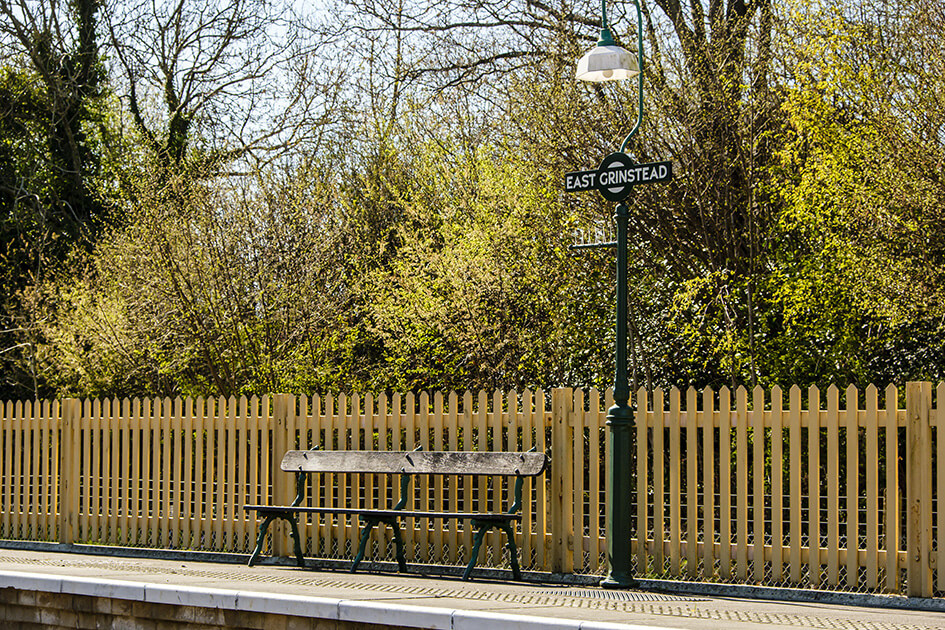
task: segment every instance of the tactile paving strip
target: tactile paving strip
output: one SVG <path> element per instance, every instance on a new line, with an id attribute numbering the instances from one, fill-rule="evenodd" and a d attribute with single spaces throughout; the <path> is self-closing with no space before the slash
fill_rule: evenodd
<path id="1" fill-rule="evenodd" d="M 558 597 L 588 598 L 602 600 L 629 601 L 711 601 L 707 598 L 688 596 L 625 590 L 591 589 L 563 589 L 559 590 L 545 590 L 540 593 Z"/>
<path id="2" fill-rule="evenodd" d="M 240 567 L 225 571 L 213 571 L 183 567 L 166 567 L 146 566 L 125 560 L 58 560 L 0 556 L 0 563 L 86 568 L 166 575 L 183 575 L 208 579 L 313 586 L 425 597 L 497 601 L 525 605 L 582 608 L 728 622 L 739 622 L 832 630 L 942 630 L 942 626 L 932 626 L 876 621 L 743 610 L 716 609 L 706 604 L 709 599 L 641 592 L 567 588 L 534 590 L 530 592 L 494 593 L 475 588 L 448 588 L 401 584 L 372 584 L 340 577 L 307 577 L 294 571 L 283 576 Z"/>

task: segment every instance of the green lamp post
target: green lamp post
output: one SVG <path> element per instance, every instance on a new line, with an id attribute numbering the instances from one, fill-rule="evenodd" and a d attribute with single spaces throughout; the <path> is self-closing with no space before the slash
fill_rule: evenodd
<path id="1" fill-rule="evenodd" d="M 633 512 L 630 499 L 632 490 L 632 458 L 634 423 L 634 412 L 630 402 L 630 389 L 627 366 L 628 272 L 627 238 L 629 211 L 623 200 L 629 189 L 619 191 L 614 198 L 607 194 L 607 188 L 601 186 L 600 190 L 606 198 L 620 201 L 614 210 L 617 227 L 616 329 L 616 369 L 614 391 L 614 405 L 609 409 L 606 423 L 611 437 L 609 450 L 606 486 L 606 527 L 608 574 L 600 586 L 611 588 L 628 588 L 635 585 L 631 563 L 632 559 L 631 540 L 633 533 Z M 576 79 L 598 82 L 638 77 L 638 117 L 635 125 L 623 141 L 618 153 L 624 153 L 641 125 L 643 98 L 643 62 L 642 15 L 639 0 L 631 0 L 637 9 L 638 27 L 638 40 L 636 56 L 615 44 L 607 23 L 606 0 L 602 0 L 602 26 L 600 39 L 596 47 L 579 60 Z"/>

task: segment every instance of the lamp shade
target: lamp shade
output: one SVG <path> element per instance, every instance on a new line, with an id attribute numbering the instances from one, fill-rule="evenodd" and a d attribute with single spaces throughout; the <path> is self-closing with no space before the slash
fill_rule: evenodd
<path id="1" fill-rule="evenodd" d="M 635 55 L 623 48 L 615 45 L 598 45 L 579 60 L 576 73 L 576 78 L 583 81 L 600 82 L 633 78 L 639 74 L 639 67 Z"/>

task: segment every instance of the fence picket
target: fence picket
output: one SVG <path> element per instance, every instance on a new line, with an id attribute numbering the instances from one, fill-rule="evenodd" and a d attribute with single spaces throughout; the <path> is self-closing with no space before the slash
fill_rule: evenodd
<path id="1" fill-rule="evenodd" d="M 517 390 L 513 389 L 508 394 L 508 421 L 506 425 L 506 440 L 503 444 L 502 449 L 507 452 L 518 452 L 523 450 L 525 435 L 524 393 L 520 399 Z M 526 503 L 530 486 L 523 486 L 522 492 L 523 502 L 521 529 L 522 533 L 521 543 L 524 543 L 525 533 L 525 514 L 530 512 L 530 506 Z M 508 478 L 505 482 L 505 494 L 509 506 L 514 499 L 514 482 Z M 520 566 L 524 557 L 522 548 L 518 548 Z"/>
<path id="2" fill-rule="evenodd" d="M 680 479 L 681 457 L 681 427 L 680 392 L 678 388 L 673 387 L 670 392 L 670 413 L 669 426 L 670 438 L 669 463 L 670 489 L 669 493 L 670 509 L 670 570 L 673 575 L 679 575 L 681 560 L 681 541 L 680 537 L 681 511 L 681 484 Z"/>
<path id="3" fill-rule="evenodd" d="M 0 455 L 2 462 L 2 484 L 0 484 L 0 499 L 2 499 L 2 505 L 11 508 L 2 510 L 2 536 L 6 539 L 12 539 L 12 507 L 13 502 L 12 495 L 16 487 L 13 482 L 12 475 L 12 446 L 14 417 L 13 413 L 14 401 L 7 401 L 4 403 L 0 403 L 0 407 L 3 411 L 2 426 L 2 439 Z"/>
<path id="4" fill-rule="evenodd" d="M 110 448 L 110 457 L 107 464 L 108 470 L 103 482 L 108 486 L 107 508 L 107 537 L 102 537 L 110 544 L 119 544 L 118 531 L 119 469 L 121 425 L 121 414 L 120 401 L 115 397 L 111 402 L 110 413 L 108 417 L 108 434 L 107 438 Z"/>
<path id="5" fill-rule="evenodd" d="M 868 588 L 875 590 L 878 586 L 878 559 L 879 553 L 878 542 L 879 520 L 882 514 L 879 507 L 878 476 L 880 462 L 878 448 L 879 427 L 878 422 L 878 393 L 876 387 L 870 384 L 865 391 L 866 401 L 865 432 L 866 442 L 866 454 L 865 458 L 866 474 L 866 509 L 865 513 L 866 523 L 866 580 Z"/>
<path id="6" fill-rule="evenodd" d="M 214 482 L 216 497 L 216 502 L 214 513 L 215 550 L 225 551 L 228 546 L 226 538 L 224 520 L 226 477 L 225 459 L 227 442 L 226 437 L 227 418 L 229 405 L 226 398 L 220 396 L 217 400 L 215 411 L 215 417 L 213 437 L 213 446 Z"/>
<path id="7" fill-rule="evenodd" d="M 236 503 L 236 455 L 237 433 L 238 429 L 236 420 L 237 414 L 237 406 L 245 407 L 245 397 L 241 396 L 239 400 L 232 394 L 227 400 L 227 419 L 225 425 L 225 436 L 218 462 L 220 467 L 220 480 L 224 485 L 224 494 L 225 498 L 219 509 L 221 517 L 224 521 L 224 537 L 223 550 L 233 552 L 236 548 L 236 520 L 233 516 L 233 507 Z"/>
<path id="8" fill-rule="evenodd" d="M 545 567 L 550 566 L 549 553 L 551 538 L 547 533 L 549 528 L 547 522 L 549 511 L 549 504 L 548 489 L 550 482 L 550 475 L 546 474 L 543 478 L 536 480 L 537 491 L 536 524 L 536 560 L 540 566 Z M 537 451 L 548 453 L 549 448 L 547 437 L 546 407 L 547 403 L 545 394 L 542 389 L 537 389 L 534 395 L 535 406 L 534 418 Z"/>
<path id="9" fill-rule="evenodd" d="M 209 503 L 206 499 L 206 477 L 204 477 L 204 444 L 206 428 L 206 400 L 202 397 L 198 397 L 195 402 L 193 422 L 193 445 L 194 459 L 192 465 L 195 477 L 193 491 L 194 510 L 192 514 L 192 523 L 191 527 L 192 543 L 194 549 L 200 549 L 205 548 L 205 535 L 206 511 Z"/>
<path id="10" fill-rule="evenodd" d="M 356 392 L 348 396 L 348 404 L 345 415 L 346 450 L 356 450 L 360 448 L 360 436 L 361 398 Z M 344 517 L 346 535 L 345 544 L 345 555 L 349 557 L 355 553 L 359 539 L 359 532 L 357 526 L 357 519 L 352 517 Z M 356 504 L 359 493 L 361 478 L 360 474 L 346 475 L 344 481 L 347 494 L 345 505 L 350 506 Z"/>
<path id="11" fill-rule="evenodd" d="M 846 443 L 846 500 L 844 505 L 846 518 L 845 534 L 847 539 L 846 576 L 846 586 L 855 590 L 858 584 L 859 567 L 858 562 L 859 536 L 859 465 L 858 390 L 851 384 L 846 391 L 846 429 L 845 433 Z"/>
<path id="12" fill-rule="evenodd" d="M 584 486 L 585 463 L 584 452 L 584 428 L 587 424 L 584 403 L 584 391 L 576 388 L 573 393 L 573 405 L 568 424 L 568 433 L 572 447 L 570 477 L 572 516 L 572 547 L 571 551 L 574 564 L 566 570 L 572 571 L 576 568 L 582 569 L 585 565 L 584 559 L 585 539 L 584 517 L 586 508 Z"/>
<path id="13" fill-rule="evenodd" d="M 11 508 L 3 510 L 3 537 L 9 539 L 16 538 L 12 533 L 12 518 L 13 494 L 17 487 L 12 476 L 13 446 L 14 401 L 7 401 L 4 408 L 3 437 L 2 451 L 3 467 L 3 482 L 1 491 L 4 505 Z"/>
<path id="14" fill-rule="evenodd" d="M 772 542 L 771 546 L 772 582 L 781 582 L 783 573 L 784 545 L 783 524 L 784 520 L 783 501 L 783 472 L 784 468 L 783 449 L 783 402 L 782 391 L 780 387 L 774 386 L 771 391 L 771 427 L 770 431 L 771 455 L 771 510 L 770 525 Z"/>
<path id="15" fill-rule="evenodd" d="M 430 442 L 430 403 L 428 391 L 422 391 L 419 397 L 418 431 L 419 435 L 418 443 L 425 451 L 434 449 Z M 420 544 L 419 555 L 420 561 L 426 563 L 431 562 L 430 553 L 430 540 L 431 530 L 434 523 L 429 519 L 419 519 L 419 528 L 418 535 Z M 430 476 L 422 475 L 420 479 L 415 480 L 415 484 L 419 482 L 420 500 L 419 505 L 428 507 L 430 498 Z M 501 414 L 501 398 L 498 405 Z M 493 396 L 500 395 L 496 392 Z"/>
<path id="16" fill-rule="evenodd" d="M 723 579 L 731 579 L 732 542 L 731 529 L 732 516 L 731 495 L 731 441 L 732 419 L 731 397 L 730 390 L 724 386 L 719 391 L 720 426 L 719 441 L 719 466 L 720 520 L 719 524 L 720 534 L 720 574 Z"/>
<path id="17" fill-rule="evenodd" d="M 601 557 L 605 542 L 601 534 L 601 518 L 606 502 L 602 496 L 601 473 L 602 458 L 601 453 L 601 424 L 603 412 L 601 405 L 599 389 L 593 388 L 589 391 L 589 411 L 587 416 L 588 426 L 588 494 L 589 500 L 588 509 L 589 541 L 590 571 L 596 573 L 602 569 Z M 637 534 L 638 540 L 646 541 L 645 530 L 642 538 Z M 644 473 L 644 486 L 646 477 Z"/>
<path id="18" fill-rule="evenodd" d="M 478 451 L 488 451 L 488 398 L 487 394 L 484 390 L 480 390 L 478 394 L 478 404 L 477 411 L 476 428 L 478 432 Z M 478 490 L 476 493 L 476 501 L 474 509 L 483 510 L 487 509 L 486 501 L 488 480 L 481 477 L 478 480 Z M 477 562 L 486 562 L 488 553 L 489 541 L 487 536 L 480 550 Z"/>
<path id="19" fill-rule="evenodd" d="M 219 539 L 216 534 L 216 515 L 214 507 L 214 500 L 216 489 L 214 473 L 216 442 L 216 428 L 218 424 L 216 417 L 218 412 L 219 400 L 214 398 L 207 398 L 205 402 L 206 406 L 203 417 L 204 427 L 204 438 L 203 442 L 205 475 L 203 486 L 203 496 L 206 502 L 202 527 L 206 541 L 206 548 L 215 549 Z"/>
<path id="20" fill-rule="evenodd" d="M 715 510 L 716 506 L 715 497 L 715 444 L 714 437 L 716 422 L 716 414 L 714 410 L 714 393 L 711 387 L 703 391 L 703 455 L 702 459 L 703 501 L 703 525 L 702 530 L 703 546 L 703 578 L 707 580 L 713 578 L 715 574 Z"/>
<path id="21" fill-rule="evenodd" d="M 86 435 L 87 439 L 87 447 L 90 452 L 88 460 L 90 467 L 86 469 L 86 478 L 90 486 L 85 503 L 85 510 L 87 526 L 83 540 L 88 543 L 101 542 L 100 534 L 101 520 L 102 472 L 101 466 L 103 450 L 101 437 L 102 431 L 102 402 L 99 398 L 91 401 L 89 428 Z M 22 434 L 21 429 L 18 433 L 18 441 Z M 18 504 L 16 514 L 21 513 Z M 22 413 L 18 413 L 18 417 L 22 417 Z"/>
<path id="22" fill-rule="evenodd" d="M 170 432 L 165 438 L 169 445 L 170 460 L 166 461 L 166 470 L 172 474 L 172 481 L 169 485 L 169 489 L 173 494 L 165 505 L 172 512 L 168 515 L 171 520 L 169 536 L 171 546 L 182 547 L 182 512 L 183 468 L 182 446 L 183 420 L 183 400 L 178 396 L 173 403 L 173 413 L 170 423 Z"/>
<path id="23" fill-rule="evenodd" d="M 373 393 L 367 392 L 363 400 L 363 450 L 376 450 L 376 429 L 378 421 L 375 409 L 375 399 Z M 364 505 L 376 505 L 377 498 L 376 493 L 378 475 L 365 475 L 362 477 L 363 483 L 362 489 Z M 380 545 L 383 540 L 382 529 L 374 528 L 368 543 L 369 549 L 376 545 Z"/>
<path id="24" fill-rule="evenodd" d="M 747 580 L 748 572 L 748 504 L 749 500 L 748 475 L 751 459 L 749 455 L 747 438 L 748 434 L 748 419 L 747 390 L 743 387 L 739 387 L 736 392 L 736 411 L 737 415 L 736 446 L 736 508 L 737 512 L 736 531 L 737 546 L 736 551 L 736 575 L 739 580 Z"/>
<path id="25" fill-rule="evenodd" d="M 14 417 L 13 436 L 14 442 L 12 454 L 14 475 L 13 480 L 13 502 L 12 506 L 13 518 L 13 528 L 14 538 L 19 539 L 24 538 L 26 533 L 23 527 L 23 494 L 27 486 L 23 465 L 26 456 L 24 438 L 23 401 L 17 401 L 14 407 Z M 90 475 L 90 479 L 94 482 L 96 478 Z"/>
<path id="26" fill-rule="evenodd" d="M 811 586 L 817 587 L 820 583 L 822 575 L 821 532 L 821 488 L 820 473 L 821 459 L 820 454 L 822 445 L 821 432 L 820 392 L 816 386 L 810 386 L 808 393 L 809 422 L 808 435 L 808 507 L 809 569 Z"/>
<path id="27" fill-rule="evenodd" d="M 27 457 L 25 471 L 29 480 L 26 487 L 27 499 L 27 530 L 24 537 L 28 539 L 39 539 L 39 489 L 41 484 L 38 471 L 40 455 L 39 439 L 40 403 L 37 399 L 36 401 L 28 401 L 25 415 L 28 425 L 28 429 L 23 441 L 28 445 L 26 449 Z"/>
<path id="28" fill-rule="evenodd" d="M 146 524 L 140 536 L 140 541 L 142 545 L 156 546 L 157 527 L 154 522 L 155 513 L 154 498 L 158 488 L 155 484 L 156 477 L 154 473 L 155 468 L 152 462 L 154 450 L 159 442 L 154 435 L 154 410 L 158 399 L 145 399 L 142 403 L 142 415 L 141 419 L 142 433 L 141 447 L 142 457 L 141 499 L 143 512 L 146 516 Z"/>
<path id="29" fill-rule="evenodd" d="M 884 501 L 885 515 L 885 526 L 884 537 L 886 556 L 886 590 L 892 592 L 898 592 L 900 587 L 899 555 L 900 535 L 900 503 L 898 466 L 887 466 Z M 886 462 L 898 462 L 899 423 L 898 418 L 898 389 L 890 383 L 885 390 L 886 413 L 885 417 L 886 429 Z"/>
<path id="30" fill-rule="evenodd" d="M 56 473 L 54 467 L 59 458 L 58 452 L 54 444 L 54 435 L 56 431 L 56 422 L 59 418 L 58 407 L 58 401 L 51 402 L 47 400 L 43 402 L 42 410 L 43 420 L 41 432 L 41 452 L 44 452 L 42 470 L 44 474 L 42 482 L 42 501 L 41 508 L 43 516 L 42 521 L 44 540 L 55 541 L 57 536 L 54 531 L 56 495 Z"/>
<path id="31" fill-rule="evenodd" d="M 753 400 L 751 415 L 753 464 L 752 476 L 753 496 L 751 501 L 752 505 L 752 547 L 751 551 L 753 560 L 752 575 L 753 581 L 760 583 L 764 581 L 765 558 L 765 447 L 765 410 L 764 389 L 757 385 L 753 390 L 752 395 Z"/>
<path id="32" fill-rule="evenodd" d="M 802 539 L 801 525 L 802 519 L 802 482 L 801 453 L 801 390 L 796 384 L 789 389 L 789 450 L 790 454 L 789 479 L 790 546 L 789 556 L 790 574 L 790 580 L 794 585 L 801 582 L 801 561 Z"/>
<path id="33" fill-rule="evenodd" d="M 337 404 L 336 399 L 332 393 L 328 393 L 325 398 L 324 417 L 325 437 L 323 445 L 324 450 L 341 450 L 340 444 L 336 439 L 340 433 L 340 426 L 336 414 Z M 323 517 L 317 517 L 324 525 L 325 554 L 329 557 L 334 557 L 336 548 L 339 544 L 338 528 L 334 526 L 335 517 L 330 514 Z M 326 474 L 321 476 L 324 493 L 324 501 L 326 505 L 338 506 L 339 491 L 337 486 L 338 481 L 335 475 Z M 399 410 L 399 396 L 395 396 L 396 409 Z"/>
<path id="34" fill-rule="evenodd" d="M 664 543 L 665 539 L 665 495 L 664 486 L 666 470 L 665 463 L 664 441 L 665 433 L 665 420 L 663 391 L 658 388 L 653 393 L 653 402 L 654 418 L 653 429 L 654 433 L 653 446 L 654 513 L 653 518 L 654 544 L 654 562 L 657 575 L 662 575 L 665 571 Z"/>
<path id="35" fill-rule="evenodd" d="M 687 391 L 686 414 L 686 496 L 687 500 L 686 513 L 686 556 L 687 572 L 690 577 L 694 578 L 698 576 L 698 487 L 697 475 L 698 461 L 698 424 L 697 393 L 694 387 L 690 386 Z"/>
<path id="36" fill-rule="evenodd" d="M 50 476 L 49 471 L 51 452 L 47 445 L 49 444 L 50 412 L 50 404 L 49 400 L 43 400 L 41 406 L 38 402 L 36 408 L 38 416 L 38 425 L 36 431 L 38 438 L 35 449 L 39 460 L 37 471 L 38 499 L 38 508 L 39 512 L 38 525 L 39 530 L 35 535 L 41 540 L 52 540 L 50 529 L 50 519 L 49 500 L 54 478 Z"/>
<path id="37" fill-rule="evenodd" d="M 130 473 L 131 497 L 130 511 L 134 516 L 133 525 L 129 525 L 129 529 L 126 544 L 130 546 L 138 544 L 141 534 L 141 517 L 145 512 L 142 503 L 142 487 L 143 479 L 142 468 L 143 464 L 142 443 L 142 400 L 136 397 L 132 400 L 131 437 L 131 469 Z"/>
<path id="38" fill-rule="evenodd" d="M 452 451 L 459 451 L 459 436 L 460 428 L 458 422 L 458 394 L 454 391 L 449 391 L 447 403 L 448 415 L 446 426 L 448 433 L 448 449 Z M 446 559 L 451 565 L 459 561 L 458 547 L 460 542 L 459 533 L 459 522 L 455 519 L 450 519 L 447 541 L 448 550 Z M 448 482 L 449 486 L 448 496 L 451 502 L 456 503 L 459 497 L 459 486 L 462 478 L 458 475 L 451 475 Z M 528 533 L 527 520 L 525 520 L 522 527 L 523 531 L 523 539 L 528 539 Z M 523 550 L 527 548 L 527 540 L 523 540 Z"/>
<path id="39" fill-rule="evenodd" d="M 827 522 L 827 563 L 828 585 L 836 587 L 839 583 L 839 551 L 840 547 L 839 526 L 840 519 L 839 514 L 839 462 L 840 458 L 839 443 L 839 390 L 834 384 L 828 388 L 827 397 L 828 408 L 827 419 L 827 434 L 828 438 L 827 459 L 827 493 L 828 499 Z"/>
<path id="40" fill-rule="evenodd" d="M 936 392 L 934 416 L 932 420 L 936 429 L 936 452 L 937 468 L 936 473 L 938 506 L 942 506 L 945 495 L 945 383 L 939 383 Z M 939 507 L 937 511 L 937 555 L 936 568 L 938 591 L 945 591 L 945 509 Z"/>
<path id="41" fill-rule="evenodd" d="M 412 450 L 421 445 L 417 440 L 417 419 L 416 415 L 417 409 L 416 396 L 410 391 L 406 396 L 405 403 L 406 407 L 405 434 L 406 443 L 405 450 Z M 406 543 L 408 560 L 417 561 L 416 531 L 419 525 L 416 518 L 407 518 L 404 526 L 405 530 L 404 542 Z M 417 480 L 413 480 L 411 487 L 411 493 L 405 508 L 412 511 L 417 508 L 416 498 L 418 490 Z M 485 428 L 485 402 L 481 399 L 482 415 L 479 426 Z M 484 398 L 486 394 L 483 390 L 480 394 L 480 399 Z M 482 561 L 485 550 L 483 549 L 480 556 L 480 561 Z M 481 438 L 485 439 L 485 433 L 483 429 Z M 486 450 L 483 446 L 480 450 Z"/>
<path id="42" fill-rule="evenodd" d="M 640 387 L 637 392 L 636 416 L 637 476 L 637 522 L 636 526 L 637 546 L 637 560 L 636 573 L 645 575 L 648 571 L 648 558 L 649 554 L 648 545 L 648 514 L 649 508 L 648 485 L 648 428 L 649 424 L 648 401 L 647 391 L 644 387 Z M 592 435 L 591 445 L 595 453 L 600 454 L 600 425 L 599 416 L 595 416 L 599 419 Z M 592 481 L 592 488 L 600 488 L 599 477 Z M 601 512 L 606 501 L 599 498 L 598 502 Z M 600 523 L 592 510 L 591 514 L 595 523 Z M 600 497 L 601 492 L 597 490 L 595 496 Z M 598 556 L 601 551 L 598 546 Z"/>
<path id="43" fill-rule="evenodd" d="M 432 450 L 444 450 L 444 405 L 442 392 L 434 392 L 433 413 L 430 419 L 430 425 L 433 441 L 431 445 Z M 444 554 L 444 522 L 431 522 L 432 538 L 433 549 L 430 558 L 431 563 L 443 563 L 445 559 Z M 436 510 L 447 510 L 448 506 L 444 502 L 444 478 L 436 475 L 433 485 L 433 504 Z"/>

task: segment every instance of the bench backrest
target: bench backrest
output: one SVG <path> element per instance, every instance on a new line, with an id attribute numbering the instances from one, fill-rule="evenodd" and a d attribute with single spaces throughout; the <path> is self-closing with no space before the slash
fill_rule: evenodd
<path id="1" fill-rule="evenodd" d="M 420 474 L 446 474 L 524 476 L 538 476 L 546 469 L 548 458 L 544 453 L 526 452 L 511 453 L 499 452 L 455 451 L 331 451 L 310 450 L 306 451 L 287 451 L 281 463 L 282 470 L 288 472 L 331 473 L 367 473 L 386 474 L 397 473 Z"/>

